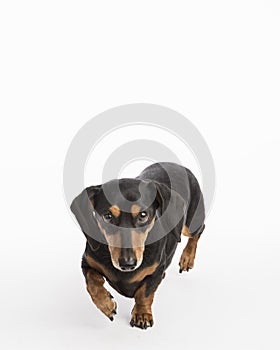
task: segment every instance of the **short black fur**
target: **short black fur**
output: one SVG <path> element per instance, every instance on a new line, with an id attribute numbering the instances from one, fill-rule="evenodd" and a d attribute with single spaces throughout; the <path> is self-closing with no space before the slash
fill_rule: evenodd
<path id="1" fill-rule="evenodd" d="M 178 210 L 183 212 L 182 218 L 179 222 L 168 234 L 150 244 L 148 239 L 144 251 L 142 264 L 136 270 L 129 272 L 123 272 L 115 268 L 112 263 L 109 249 L 105 239 L 98 226 L 92 214 L 93 206 L 97 208 L 100 213 L 104 207 L 115 203 L 106 203 L 99 198 L 101 196 L 102 186 L 92 186 L 83 191 L 72 203 L 71 208 L 76 217 L 87 240 L 86 248 L 82 260 L 82 269 L 85 276 L 90 267 L 86 259 L 87 255 L 106 268 L 109 273 L 106 277 L 109 284 L 120 293 L 127 297 L 133 297 L 138 289 L 144 284 L 146 285 L 146 296 L 155 291 L 158 285 L 164 276 L 165 271 L 171 262 L 181 235 L 183 225 L 187 226 L 191 235 L 194 236 L 202 232 L 205 218 L 203 197 L 198 183 L 191 171 L 177 164 L 164 162 L 151 165 L 142 171 L 141 174 L 134 179 L 126 179 L 120 180 L 122 192 L 128 197 L 131 196 L 133 201 L 137 196 L 137 191 L 136 184 L 140 181 L 151 182 L 156 188 L 158 192 L 157 200 L 154 202 L 155 210 L 161 215 L 164 211 L 165 202 L 169 203 L 171 187 L 178 195 Z M 131 283 L 130 281 L 140 271 L 156 263 L 159 265 L 151 275 L 145 276 L 143 280 Z M 157 235 L 153 228 L 149 236 Z"/>

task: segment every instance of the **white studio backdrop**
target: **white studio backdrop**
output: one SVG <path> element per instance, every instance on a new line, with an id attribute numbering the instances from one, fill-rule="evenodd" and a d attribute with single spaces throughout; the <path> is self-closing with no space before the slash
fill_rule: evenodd
<path id="1" fill-rule="evenodd" d="M 1 212 L 0 272 L 1 276 L 0 301 L 1 348 L 9 350 L 26 349 L 90 349 L 100 347 L 107 349 L 155 348 L 222 349 L 279 349 L 278 324 L 280 287 L 279 282 L 279 232 L 278 225 L 280 169 L 279 165 L 280 27 L 280 6 L 278 1 L 147 1 L 47 1 L 1 1 L 0 6 L 0 74 Z M 112 291 L 118 303 L 118 315 L 112 324 L 91 304 L 79 265 L 85 242 L 65 203 L 62 186 L 62 178 L 64 159 L 71 141 L 79 129 L 92 117 L 112 107 L 135 102 L 159 104 L 173 109 L 186 116 L 201 132 L 213 155 L 217 176 L 216 197 L 199 245 L 194 271 L 179 275 L 178 263 L 184 242 L 179 246 L 166 278 L 159 288 L 154 305 L 155 326 L 146 332 L 129 327 L 130 313 L 133 302 Z M 171 135 L 142 126 L 120 130 L 107 136 L 90 156 L 85 171 L 85 185 L 99 183 L 103 164 L 112 149 L 137 136 L 164 141 L 200 179 L 199 168 L 190 151 Z M 148 162 L 140 161 L 123 169 L 121 176 L 135 176 Z"/>

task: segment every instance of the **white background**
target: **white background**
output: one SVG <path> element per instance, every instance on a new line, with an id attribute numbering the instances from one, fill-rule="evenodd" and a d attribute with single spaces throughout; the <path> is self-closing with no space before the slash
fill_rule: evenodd
<path id="1" fill-rule="evenodd" d="M 278 0 L 192 1 L 2 1 L 0 6 L 1 60 L 1 127 L 0 131 L 1 153 L 1 222 L 0 263 L 1 276 L 0 345 L 2 349 L 141 349 L 145 348 L 226 349 L 279 349 L 279 223 L 279 141 L 280 52 L 279 48 L 280 6 Z M 195 269 L 179 276 L 177 264 L 183 245 L 179 246 L 176 257 L 157 293 L 154 305 L 155 326 L 144 332 L 128 325 L 132 301 L 114 293 L 119 312 L 112 324 L 92 304 L 86 292 L 79 262 L 86 242 L 65 205 L 62 186 L 63 163 L 69 144 L 80 127 L 91 117 L 111 107 L 134 102 L 146 102 L 160 104 L 176 110 L 190 119 L 204 136 L 214 157 L 217 174 L 216 199 L 199 245 Z M 186 157 L 185 165 L 193 167 L 193 160 Z M 103 171 L 97 163 L 93 176 Z M 104 143 L 104 149 L 110 149 L 110 144 Z M 92 174 L 86 173 L 87 182 Z"/>

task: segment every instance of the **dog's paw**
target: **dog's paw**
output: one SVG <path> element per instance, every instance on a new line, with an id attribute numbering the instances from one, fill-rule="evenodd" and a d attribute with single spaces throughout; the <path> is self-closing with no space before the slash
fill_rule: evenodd
<path id="1" fill-rule="evenodd" d="M 184 250 L 181 256 L 179 264 L 180 268 L 179 272 L 182 273 L 184 271 L 188 271 L 194 267 L 194 255 L 186 253 Z"/>
<path id="2" fill-rule="evenodd" d="M 132 317 L 130 323 L 130 324 L 133 328 L 134 326 L 143 329 L 147 329 L 148 327 L 152 327 L 154 323 L 152 314 L 147 312 L 147 313 L 143 311 L 140 310 L 138 311 L 134 308 L 132 312 Z"/>
<path id="3" fill-rule="evenodd" d="M 99 297 L 94 300 L 94 302 L 99 310 L 101 311 L 112 321 L 114 320 L 114 316 L 118 313 L 116 312 L 117 308 L 117 305 L 115 301 L 114 302 L 113 297 L 107 290 L 105 293 L 101 293 L 104 295 L 99 295 Z"/>

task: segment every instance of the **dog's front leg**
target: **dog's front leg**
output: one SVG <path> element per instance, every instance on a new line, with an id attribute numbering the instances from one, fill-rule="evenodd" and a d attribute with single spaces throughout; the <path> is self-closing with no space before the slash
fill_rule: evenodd
<path id="1" fill-rule="evenodd" d="M 152 309 L 152 305 L 154 297 L 154 292 L 150 294 L 150 295 L 146 297 L 145 292 L 146 288 L 146 284 L 144 284 L 137 290 L 134 296 L 135 300 L 135 304 L 132 311 L 132 317 L 130 323 L 132 327 L 134 326 L 139 327 L 143 329 L 145 329 L 148 327 L 152 327 L 154 322 L 153 321 Z"/>
<path id="2" fill-rule="evenodd" d="M 155 292 L 162 279 L 164 278 L 164 273 L 162 275 L 154 280 L 152 276 L 146 279 L 146 282 L 143 283 L 142 286 L 137 289 L 134 295 L 135 303 L 132 312 L 132 316 L 130 324 L 133 328 L 135 326 L 144 329 L 148 328 L 153 326 L 154 322 L 152 312 L 152 305 L 154 298 Z M 151 282 L 152 284 L 152 289 L 151 286 Z"/>
<path id="3" fill-rule="evenodd" d="M 87 286 L 87 290 L 91 296 L 92 300 L 99 310 L 101 310 L 112 322 L 114 316 L 116 313 L 116 307 L 117 307 L 116 303 L 112 300 L 113 298 L 109 291 L 107 291 L 103 285 L 105 281 L 103 276 L 97 271 L 93 269 L 89 268 L 84 271 Z"/>

